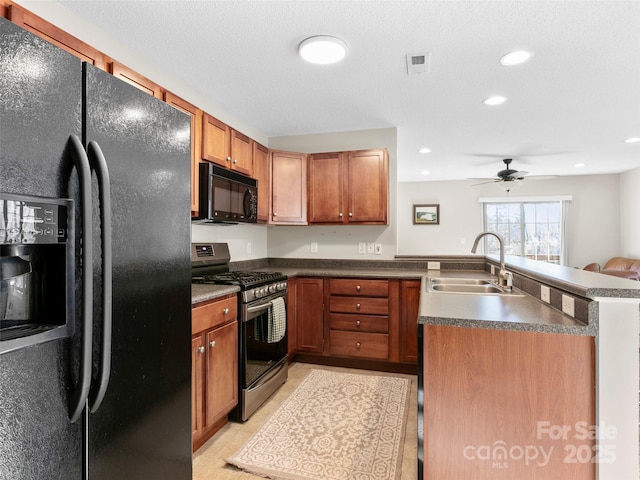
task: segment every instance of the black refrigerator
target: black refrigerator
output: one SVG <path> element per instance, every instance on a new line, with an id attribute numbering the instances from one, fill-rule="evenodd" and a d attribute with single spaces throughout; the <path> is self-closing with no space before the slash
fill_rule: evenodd
<path id="1" fill-rule="evenodd" d="M 191 480 L 191 427 L 190 120 L 187 115 L 0 18 L 0 480 Z"/>

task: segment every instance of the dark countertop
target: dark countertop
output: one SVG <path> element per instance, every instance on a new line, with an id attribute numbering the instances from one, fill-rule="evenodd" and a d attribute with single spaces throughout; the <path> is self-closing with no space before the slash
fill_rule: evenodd
<path id="1" fill-rule="evenodd" d="M 241 289 L 237 286 L 231 285 L 221 285 L 199 284 L 192 284 L 192 305 L 232 294 L 236 294 Z"/>
<path id="2" fill-rule="evenodd" d="M 449 272 L 445 271 L 439 272 L 434 271 L 423 277 L 421 288 L 418 323 L 475 328 L 486 328 L 508 330 L 571 334 L 576 335 L 596 335 L 595 325 L 586 325 L 550 307 L 541 301 L 529 295 L 489 295 L 448 293 L 427 291 L 426 284 L 429 277 L 447 276 L 455 276 L 467 278 L 492 278 L 488 273 L 469 271 Z M 514 293 L 521 293 L 515 289 Z"/>

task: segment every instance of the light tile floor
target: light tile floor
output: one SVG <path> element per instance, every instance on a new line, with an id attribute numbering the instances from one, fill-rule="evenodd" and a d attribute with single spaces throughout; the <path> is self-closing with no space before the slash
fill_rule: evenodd
<path id="1" fill-rule="evenodd" d="M 242 446 L 255 431 L 262 426 L 271 414 L 281 403 L 300 383 L 311 369 L 322 369 L 347 372 L 362 373 L 371 373 L 408 378 L 412 380 L 409 403 L 409 409 L 403 454 L 401 480 L 415 480 L 417 476 L 417 377 L 412 375 L 378 372 L 368 372 L 359 370 L 298 363 L 292 363 L 289 368 L 289 374 L 287 382 L 271 396 L 269 400 L 244 423 L 228 423 L 195 453 L 193 457 L 193 480 L 256 480 L 260 477 L 242 471 L 224 462 L 225 458 L 231 455 Z"/>

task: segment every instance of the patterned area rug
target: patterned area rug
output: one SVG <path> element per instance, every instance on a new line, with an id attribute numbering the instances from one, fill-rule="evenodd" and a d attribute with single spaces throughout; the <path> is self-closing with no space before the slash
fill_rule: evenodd
<path id="1" fill-rule="evenodd" d="M 322 370 L 313 370 L 255 434 L 226 462 L 260 476 L 280 480 L 395 480 L 400 478 L 401 463 L 411 380 L 395 377 L 331 372 Z"/>

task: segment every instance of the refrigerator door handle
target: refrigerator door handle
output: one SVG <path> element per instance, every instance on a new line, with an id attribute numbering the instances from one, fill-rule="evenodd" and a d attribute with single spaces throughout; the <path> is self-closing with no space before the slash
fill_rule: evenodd
<path id="1" fill-rule="evenodd" d="M 102 341 L 97 388 L 92 388 L 89 397 L 89 409 L 92 414 L 100 407 L 109 383 L 111 366 L 112 322 L 112 281 L 111 208 L 110 183 L 108 168 L 105 158 L 98 144 L 94 141 L 90 141 L 87 148 L 88 157 L 92 169 L 96 171 L 99 191 L 101 229 L 103 306 L 102 317 Z"/>
<path id="2" fill-rule="evenodd" d="M 90 391 L 92 360 L 92 330 L 93 276 L 92 219 L 91 174 L 88 158 L 82 144 L 76 135 L 70 135 L 68 145 L 70 157 L 76 169 L 79 180 L 79 191 L 82 222 L 81 227 L 82 271 L 82 308 L 80 354 L 80 363 L 78 379 L 70 399 L 69 416 L 71 422 L 75 422 L 79 419 L 84 408 Z"/>

